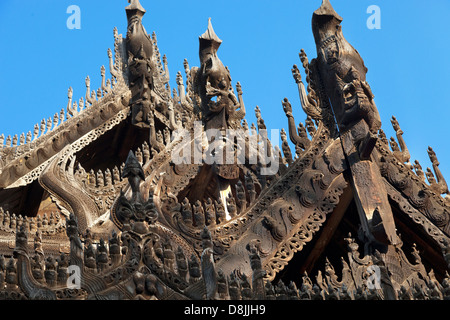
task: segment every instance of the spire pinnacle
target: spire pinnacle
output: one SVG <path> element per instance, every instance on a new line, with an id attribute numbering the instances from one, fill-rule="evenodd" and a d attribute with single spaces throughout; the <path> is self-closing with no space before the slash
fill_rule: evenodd
<path id="1" fill-rule="evenodd" d="M 213 42 L 215 42 L 220 45 L 222 42 L 222 41 L 216 34 L 214 30 L 211 22 L 211 18 L 209 18 L 208 21 L 208 27 L 206 31 L 199 37 L 202 40 L 207 40 Z"/>
<path id="2" fill-rule="evenodd" d="M 343 22 L 343 18 L 339 15 L 336 12 L 332 6 L 329 0 L 322 0 L 322 4 L 314 13 L 314 15 L 319 16 L 327 16 L 336 18 L 339 22 Z"/>
<path id="3" fill-rule="evenodd" d="M 129 9 L 130 11 L 133 10 L 142 11 L 140 12 L 145 13 L 146 11 L 142 6 L 139 1 L 140 0 L 128 0 L 128 3 L 130 3 L 130 5 L 126 7 L 127 12 Z"/>
<path id="4" fill-rule="evenodd" d="M 211 19 L 210 17 L 208 20 L 208 27 L 206 31 L 199 37 L 200 46 L 199 50 L 200 54 L 200 60 L 203 64 L 204 59 L 206 59 L 210 54 L 215 55 L 216 55 L 217 51 L 221 45 L 222 41 L 216 34 L 212 26 Z"/>

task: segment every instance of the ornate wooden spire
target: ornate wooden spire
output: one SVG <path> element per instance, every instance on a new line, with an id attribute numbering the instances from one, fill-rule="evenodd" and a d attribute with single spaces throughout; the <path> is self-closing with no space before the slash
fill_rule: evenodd
<path id="1" fill-rule="evenodd" d="M 198 38 L 200 39 L 209 41 L 213 43 L 217 43 L 219 47 L 222 42 L 222 41 L 216 34 L 214 30 L 212 25 L 211 18 L 209 18 L 208 21 L 208 25 L 207 30 Z"/>
<path id="2" fill-rule="evenodd" d="M 132 123 L 139 127 L 149 127 L 150 123 L 148 117 L 154 103 L 152 91 L 154 88 L 154 80 L 155 66 L 153 60 L 153 45 L 152 40 L 147 33 L 142 23 L 142 18 L 146 11 L 140 4 L 139 0 L 128 0 L 132 2 L 126 9 L 128 21 L 128 26 L 126 42 L 126 49 L 128 54 L 129 72 L 129 83 L 132 94 L 131 104 L 132 110 Z"/>
<path id="3" fill-rule="evenodd" d="M 207 30 L 199 38 L 199 54 L 201 66 L 199 72 L 197 72 L 195 82 L 195 90 L 201 99 L 201 106 L 203 119 L 206 129 L 226 129 L 230 127 L 240 127 L 240 122 L 245 115 L 245 108 L 241 97 L 242 93 L 240 83 L 237 87 L 239 98 L 233 93 L 230 71 L 223 64 L 217 55 L 217 51 L 223 41 L 218 38 L 212 26 L 211 19 L 209 17 Z M 217 97 L 217 102 L 213 101 L 213 97 Z"/>
<path id="4" fill-rule="evenodd" d="M 359 54 L 343 36 L 341 25 L 342 19 L 335 11 L 328 0 L 324 0 L 320 8 L 314 12 L 312 19 L 312 26 L 317 49 L 317 60 L 318 68 L 326 94 L 330 100 L 343 143 L 344 153 L 350 166 L 353 191 L 363 229 L 367 238 L 372 241 L 389 245 L 398 243 L 392 211 L 387 197 L 387 193 L 378 167 L 371 159 L 371 154 L 377 139 L 376 134 L 381 127 L 381 123 L 377 108 L 374 102 L 374 96 L 366 79 L 367 68 Z"/>

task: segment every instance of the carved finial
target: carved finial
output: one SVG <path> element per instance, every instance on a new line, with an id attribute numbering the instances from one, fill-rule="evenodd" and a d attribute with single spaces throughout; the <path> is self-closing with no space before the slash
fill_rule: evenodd
<path id="1" fill-rule="evenodd" d="M 449 193 L 448 186 L 443 175 L 442 174 L 439 168 L 439 164 L 440 164 L 434 151 L 431 147 L 428 147 L 428 154 L 434 170 L 437 181 L 432 178 L 432 174 L 431 169 L 427 168 L 427 172 L 426 174 L 431 186 L 434 190 L 436 193 L 443 194 L 447 194 Z"/>
<path id="2" fill-rule="evenodd" d="M 315 16 L 328 16 L 336 18 L 339 21 L 343 21 L 343 18 L 336 13 L 336 12 L 329 1 L 330 0 L 323 0 L 322 3 L 322 4 L 314 13 Z"/>
<path id="3" fill-rule="evenodd" d="M 24 145 L 25 143 L 25 135 L 23 132 L 20 136 L 19 145 Z"/>
<path id="4" fill-rule="evenodd" d="M 285 160 L 290 166 L 293 162 L 292 152 L 291 152 L 287 139 L 287 135 L 284 129 L 285 128 L 282 128 L 280 134 L 282 141 L 282 149 L 284 156 Z"/>
<path id="5" fill-rule="evenodd" d="M 129 3 L 131 4 L 124 9 L 127 11 L 127 15 L 131 14 L 132 15 L 136 13 L 134 12 L 140 12 L 142 16 L 146 13 L 146 11 L 142 6 L 139 1 L 140 0 L 128 0 L 128 4 Z"/>
<path id="6" fill-rule="evenodd" d="M 58 126 L 59 122 L 59 114 L 57 113 L 55 113 L 53 119 L 53 128 L 56 128 Z"/>
<path id="7" fill-rule="evenodd" d="M 82 96 L 79 100 L 79 110 L 82 111 L 84 107 L 85 103 L 84 105 L 84 100 Z"/>
<path id="8" fill-rule="evenodd" d="M 87 103 L 93 104 L 94 100 L 91 96 L 90 89 L 90 78 L 88 75 L 85 80 L 86 90 L 85 98 Z"/>
<path id="9" fill-rule="evenodd" d="M 13 136 L 12 143 L 12 147 L 16 147 L 18 144 L 18 138 L 17 134 Z"/>
<path id="10" fill-rule="evenodd" d="M 26 144 L 30 144 L 32 140 L 32 135 L 31 131 L 28 131 L 27 135 L 26 136 Z M 0 147 L 2 144 L 3 143 L 0 143 Z"/>
<path id="11" fill-rule="evenodd" d="M 112 51 L 110 48 L 108 48 L 107 53 L 109 61 L 109 70 L 112 77 L 117 78 L 118 74 L 118 73 L 115 66 L 113 58 Z"/>
<path id="12" fill-rule="evenodd" d="M 424 172 L 421 165 L 420 164 L 418 160 L 415 160 L 413 165 L 415 170 L 416 174 L 422 182 L 425 182 L 425 177 Z"/>
<path id="13" fill-rule="evenodd" d="M 439 166 L 440 162 L 439 164 L 436 154 L 432 148 L 432 147 L 429 146 L 427 151 L 431 162 L 432 162 L 433 165 Z"/>
<path id="14" fill-rule="evenodd" d="M 11 147 L 11 137 L 9 134 L 6 139 L 6 147 Z"/>
<path id="15" fill-rule="evenodd" d="M 410 157 L 409 151 L 403 138 L 403 132 L 400 127 L 398 121 L 395 116 L 392 116 L 391 121 L 393 128 L 396 132 L 397 139 L 398 141 L 398 145 L 395 141 L 391 136 L 391 140 L 390 142 L 394 155 L 399 161 L 403 163 L 407 163 L 408 167 L 412 168 L 412 165 L 409 163 Z M 399 143 L 400 147 L 398 146 Z"/>
<path id="16" fill-rule="evenodd" d="M 215 46 L 216 50 L 219 47 L 222 42 L 222 41 L 216 34 L 214 30 L 212 25 L 211 18 L 209 18 L 208 21 L 208 27 L 206 31 L 198 38 L 201 40 L 205 40 L 211 42 L 212 45 Z"/>

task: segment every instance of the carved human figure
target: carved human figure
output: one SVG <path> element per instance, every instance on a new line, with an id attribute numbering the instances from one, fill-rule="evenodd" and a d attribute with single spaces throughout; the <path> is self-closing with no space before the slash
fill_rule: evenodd
<path id="1" fill-rule="evenodd" d="M 7 285 L 7 289 L 13 289 L 17 288 L 17 282 L 18 284 L 17 277 L 17 268 L 15 259 L 12 256 L 8 261 L 8 262 L 5 268 L 6 272 L 5 281 Z"/>
<path id="2" fill-rule="evenodd" d="M 46 283 L 51 287 L 55 286 L 57 282 L 56 283 L 57 277 L 57 270 L 56 272 L 57 266 L 57 262 L 55 258 L 51 256 L 50 256 L 46 259 L 45 264 L 45 272 L 44 272 Z"/>
<path id="3" fill-rule="evenodd" d="M 193 283 L 197 281 L 201 276 L 200 266 L 197 259 L 193 253 L 188 263 L 190 280 L 189 278 L 190 283 Z"/>
<path id="4" fill-rule="evenodd" d="M 108 252 L 104 239 L 100 239 L 100 242 L 97 248 L 97 255 L 96 257 L 98 269 L 100 272 L 106 268 L 109 261 L 108 258 Z"/>
<path id="5" fill-rule="evenodd" d="M 69 265 L 69 260 L 67 256 L 63 251 L 60 256 L 60 257 L 57 258 L 57 283 L 58 285 L 62 285 L 66 284 L 66 283 L 68 276 L 67 274 Z"/>
<path id="6" fill-rule="evenodd" d="M 330 99 L 337 122 L 341 131 L 345 131 L 362 119 L 364 119 L 372 133 L 376 133 L 381 127 L 381 121 L 374 100 L 374 96 L 366 80 L 367 69 L 362 59 L 359 54 L 347 41 L 343 36 L 342 29 L 340 24 L 343 20 L 334 10 L 328 0 L 323 0 L 321 7 L 313 13 L 312 26 L 317 49 L 318 59 L 318 68 L 324 83 L 325 90 Z"/>

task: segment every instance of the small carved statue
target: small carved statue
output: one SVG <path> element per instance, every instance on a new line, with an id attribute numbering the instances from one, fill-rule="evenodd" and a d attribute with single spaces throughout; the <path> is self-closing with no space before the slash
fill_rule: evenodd
<path id="1" fill-rule="evenodd" d="M 199 53 L 201 66 L 196 75 L 195 82 L 195 92 L 201 97 L 201 110 L 202 116 L 206 129 L 214 129 L 241 128 L 240 121 L 245 117 L 245 109 L 240 96 L 239 100 L 234 93 L 231 83 L 231 78 L 229 70 L 225 67 L 216 54 L 222 42 L 215 33 L 209 18 L 207 31 L 199 37 L 200 43 L 200 48 Z M 240 84 L 238 87 L 238 94 L 241 96 Z"/>

